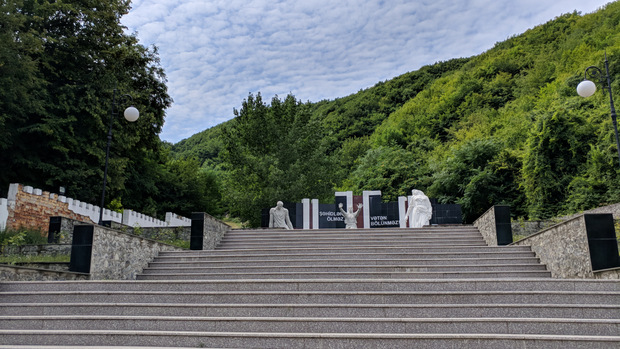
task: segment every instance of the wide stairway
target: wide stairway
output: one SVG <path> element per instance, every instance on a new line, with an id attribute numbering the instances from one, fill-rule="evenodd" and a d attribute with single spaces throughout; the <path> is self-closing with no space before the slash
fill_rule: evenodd
<path id="1" fill-rule="evenodd" d="M 608 280 L 555 280 L 527 247 L 487 247 L 477 229 L 466 226 L 414 229 L 324 230 L 241 230 L 229 231 L 216 251 L 189 251 L 161 253 L 135 281 L 41 282 L 0 282 L 0 348 L 50 348 L 124 346 L 227 348 L 477 348 L 620 348 L 620 282 Z"/>

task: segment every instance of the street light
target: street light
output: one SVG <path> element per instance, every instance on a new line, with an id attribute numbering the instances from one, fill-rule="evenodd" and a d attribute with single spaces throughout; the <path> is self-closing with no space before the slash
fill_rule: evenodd
<path id="1" fill-rule="evenodd" d="M 106 155 L 102 190 L 99 220 L 98 224 L 103 226 L 103 216 L 107 178 L 110 146 L 112 138 L 112 133 L 113 117 L 115 113 L 115 107 L 118 105 L 133 101 L 133 98 L 127 94 L 119 96 L 119 100 L 117 103 L 117 89 L 115 88 L 113 92 L 113 96 L 109 120 L 109 126 L 107 138 Z M 139 110 L 133 106 L 131 106 L 125 109 L 124 114 L 125 119 L 130 122 L 135 122 L 139 117 Z"/>
<path id="2" fill-rule="evenodd" d="M 593 95 L 596 90 L 596 86 L 594 82 L 587 79 L 589 78 L 596 80 L 603 85 L 603 88 L 608 90 L 610 103 L 612 121 L 614 129 L 617 148 L 619 161 L 620 161 L 620 142 L 618 134 L 617 119 L 616 113 L 614 105 L 611 87 L 611 79 L 610 79 L 608 62 L 606 52 L 605 55 L 605 74 L 604 76 L 602 70 L 595 66 L 588 67 L 585 71 L 585 78 L 577 87 L 577 93 L 583 97 L 588 97 Z"/>

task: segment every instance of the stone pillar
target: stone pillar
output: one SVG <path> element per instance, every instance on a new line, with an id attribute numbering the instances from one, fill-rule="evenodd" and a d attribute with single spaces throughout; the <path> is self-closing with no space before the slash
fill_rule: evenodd
<path id="1" fill-rule="evenodd" d="M 191 215 L 190 245 L 190 250 L 203 250 L 204 232 L 204 213 L 197 212 L 193 212 Z"/>
<path id="2" fill-rule="evenodd" d="M 513 242 L 512 229 L 511 222 L 510 207 L 502 205 L 494 205 L 495 215 L 496 235 L 497 241 L 497 245 L 507 245 Z"/>
<path id="3" fill-rule="evenodd" d="M 484 239 L 489 246 L 506 245 L 512 243 L 512 230 L 510 218 L 510 210 L 509 206 L 503 206 L 499 205 L 492 207 L 475 221 L 473 225 L 478 228 Z"/>
<path id="4" fill-rule="evenodd" d="M 311 212 L 310 205 L 310 199 L 306 198 L 304 198 L 303 200 L 302 198 L 303 212 L 303 229 L 308 230 L 306 229 L 310 229 L 310 210 Z"/>
<path id="5" fill-rule="evenodd" d="M 91 264 L 94 229 L 94 225 L 77 225 L 74 227 L 69 270 L 73 272 L 90 273 Z"/>
<path id="6" fill-rule="evenodd" d="M 613 218 L 612 214 L 585 214 L 584 217 L 590 257 L 593 271 L 620 267 L 620 259 Z"/>
<path id="7" fill-rule="evenodd" d="M 371 209 L 370 204 L 370 196 L 381 196 L 381 191 L 363 191 L 363 206 L 365 209 L 363 210 L 364 220 L 364 224 L 363 228 L 367 229 L 371 227 L 370 220 Z"/>
<path id="8" fill-rule="evenodd" d="M 317 199 L 312 199 L 312 229 L 319 229 L 319 200 Z"/>

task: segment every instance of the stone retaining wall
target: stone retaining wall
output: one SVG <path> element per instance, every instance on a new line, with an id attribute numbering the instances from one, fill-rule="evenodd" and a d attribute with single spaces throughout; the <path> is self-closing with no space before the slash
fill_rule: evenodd
<path id="1" fill-rule="evenodd" d="M 476 220 L 473 224 L 479 230 L 488 246 L 498 246 L 497 237 L 497 233 L 495 213 L 494 206 L 493 206 L 488 210 Z"/>
<path id="2" fill-rule="evenodd" d="M 88 280 L 89 276 L 88 274 L 42 269 L 33 268 L 9 265 L 0 264 L 0 280 L 7 281 L 53 281 L 76 280 Z"/>
<path id="3" fill-rule="evenodd" d="M 161 251 L 184 250 L 178 247 L 166 244 L 149 239 L 125 233 L 97 225 L 94 227 L 90 269 L 91 279 L 96 280 L 130 280 L 135 279 L 137 274 L 141 273 L 148 264 Z"/>
<path id="4" fill-rule="evenodd" d="M 35 256 L 46 256 L 69 255 L 71 252 L 71 244 L 46 244 L 44 245 L 29 245 L 15 246 L 11 245 L 7 246 L 0 246 L 0 255 L 12 255 Z"/>
<path id="5" fill-rule="evenodd" d="M 134 227 L 128 226 L 115 222 L 111 222 L 111 228 L 121 232 L 146 238 L 159 241 L 174 240 L 180 240 L 189 241 L 191 226 L 163 227 Z M 58 242 L 68 243 L 72 242 L 73 229 L 75 225 L 84 224 L 84 222 L 68 219 L 63 217 L 61 220 L 61 237 Z"/>
<path id="6" fill-rule="evenodd" d="M 520 237 L 523 238 L 534 234 L 540 231 L 550 227 L 559 223 L 561 221 L 512 221 L 511 225 L 513 233 L 514 238 Z"/>
<path id="7" fill-rule="evenodd" d="M 223 237 L 225 233 L 231 229 L 231 227 L 223 222 L 213 217 L 208 214 L 204 213 L 204 229 L 203 246 L 203 250 L 214 250 L 217 246 Z"/>
<path id="8" fill-rule="evenodd" d="M 511 245 L 522 246 L 520 245 L 530 246 L 542 263 L 546 265 L 554 278 L 593 278 L 592 264 L 590 258 L 590 254 L 584 214 L 564 222 L 543 230 L 535 234 L 515 242 Z"/>

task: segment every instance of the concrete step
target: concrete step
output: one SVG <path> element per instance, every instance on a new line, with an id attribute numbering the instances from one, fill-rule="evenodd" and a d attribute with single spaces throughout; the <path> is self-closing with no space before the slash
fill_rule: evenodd
<path id="1" fill-rule="evenodd" d="M 334 241 L 351 240 L 362 240 L 366 239 L 381 240 L 391 240 L 395 241 L 404 240 L 429 239 L 467 239 L 482 238 L 481 234 L 475 230 L 471 232 L 464 232 L 444 233 L 440 234 L 432 233 L 405 234 L 401 233 L 368 234 L 354 233 L 313 234 L 288 233 L 236 234 L 229 232 L 224 235 L 223 241 L 252 241 L 267 240 L 272 241 L 282 240 L 301 241 L 330 240 Z"/>
<path id="2" fill-rule="evenodd" d="M 185 261 L 177 261 L 171 260 L 164 262 L 156 261 L 149 263 L 149 267 L 154 268 L 186 268 L 220 266 L 218 267 L 232 266 L 236 267 L 261 265 L 266 266 L 280 266 L 284 263 L 289 266 L 311 265 L 388 265 L 402 265 L 406 266 L 417 265 L 443 266 L 454 265 L 486 265 L 507 264 L 515 265 L 518 264 L 539 264 L 539 259 L 534 257 L 524 257 L 500 259 L 501 258 L 455 258 L 401 259 L 355 259 L 351 258 L 333 259 L 328 260 L 322 259 L 294 259 L 296 260 L 274 259 L 238 260 L 237 259 L 227 260 Z"/>
<path id="3" fill-rule="evenodd" d="M 497 317 L 493 318 L 345 318 L 323 317 L 184 317 L 160 316 L 156 318 L 148 316 L 56 315 L 54 316 L 4 316 L 0 318 L 0 328 L 7 330 L 101 330 L 119 329 L 135 331 L 250 332 L 325 333 L 365 333 L 418 334 L 467 333 L 522 334 L 570 335 L 576 333 L 581 335 L 614 336 L 620 335 L 620 319 L 612 319 L 518 318 Z"/>
<path id="4" fill-rule="evenodd" d="M 371 278 L 412 279 L 442 279 L 465 278 L 512 278 L 516 277 L 533 278 L 551 277 L 551 273 L 543 270 L 537 271 L 513 271 L 453 271 L 435 272 L 431 271 L 425 272 L 399 272 L 395 271 L 391 272 L 387 271 L 383 272 L 275 272 L 261 272 L 253 273 L 249 272 L 227 273 L 193 273 L 189 272 L 166 274 L 137 274 L 137 280 L 220 280 L 243 279 L 261 279 L 265 278 L 274 279 L 317 278 L 331 278 L 348 279 Z"/>
<path id="5" fill-rule="evenodd" d="M 229 304 L 233 303 L 240 304 L 265 303 L 280 304 L 284 303 L 297 304 L 427 304 L 607 304 L 616 305 L 620 304 L 620 292 L 598 291 L 446 291 L 327 291 L 192 291 L 188 292 L 176 291 L 80 291 L 0 292 L 1 303 L 99 303 L 103 302 L 120 303 Z"/>
<path id="6" fill-rule="evenodd" d="M 176 267 L 149 267 L 144 269 L 142 274 L 214 274 L 223 273 L 227 274 L 244 273 L 250 274 L 261 273 L 265 274 L 276 273 L 344 273 L 408 273 L 429 272 L 433 273 L 446 272 L 505 272 L 515 271 L 519 272 L 530 271 L 546 271 L 546 266 L 539 264 L 499 264 L 501 260 L 498 264 L 485 265 L 397 265 L 399 264 L 382 266 L 372 265 L 313 265 L 313 264 L 294 266 L 284 265 L 266 266 L 262 265 L 246 266 L 232 266 L 184 267 L 180 268 Z"/>
<path id="7" fill-rule="evenodd" d="M 531 253 L 529 246 L 504 246 L 500 247 L 480 246 L 462 246 L 458 245 L 452 246 L 434 246 L 417 247 L 413 246 L 405 247 L 373 246 L 365 246 L 331 248 L 327 247 L 305 247 L 301 248 L 293 247 L 283 248 L 239 249 L 237 254 L 257 254 L 261 255 L 290 254 L 318 253 L 327 255 L 358 254 L 394 253 L 409 254 L 438 253 L 466 254 L 484 252 L 499 253 L 506 254 L 504 253 L 524 252 Z M 207 255 L 208 256 L 227 255 L 235 253 L 235 249 L 217 250 L 207 251 L 169 251 L 161 252 L 159 256 L 189 256 L 194 257 Z"/>
<path id="8" fill-rule="evenodd" d="M 296 234 L 303 235 L 333 235 L 350 234 L 371 235 L 394 234 L 436 234 L 434 235 L 457 233 L 461 232 L 468 233 L 474 232 L 479 233 L 479 229 L 471 225 L 453 225 L 449 226 L 435 226 L 419 228 L 382 228 L 362 229 L 364 228 L 352 229 L 302 229 L 289 230 L 281 229 L 233 229 L 227 232 L 227 234 L 234 235 L 258 235 L 273 234 L 292 235 Z"/>
<path id="9" fill-rule="evenodd" d="M 531 251 L 526 250 L 513 252 L 497 250 L 490 250 L 479 252 L 470 252 L 456 253 L 452 251 L 446 252 L 422 252 L 416 253 L 396 252 L 358 253 L 354 252 L 328 253 L 324 251 L 316 252 L 304 252 L 288 253 L 281 251 L 283 253 L 266 253 L 259 251 L 241 251 L 213 251 L 213 253 L 202 253 L 200 250 L 197 254 L 187 253 L 173 254 L 161 253 L 153 260 L 156 262 L 178 262 L 176 261 L 189 262 L 224 261 L 234 260 L 237 261 L 254 261 L 266 259 L 291 261 L 300 260 L 315 260 L 326 261 L 346 259 L 381 260 L 416 259 L 454 259 L 467 258 L 471 259 L 482 258 L 504 258 L 508 259 L 527 258 L 535 258 L 535 254 Z"/>
<path id="10" fill-rule="evenodd" d="M 472 240 L 476 241 L 483 240 L 481 234 L 477 233 L 472 233 L 467 235 L 459 234 L 455 234 L 443 236 L 432 235 L 430 234 L 417 236 L 415 235 L 387 235 L 383 236 L 345 235 L 323 236 L 299 236 L 275 235 L 262 236 L 258 235 L 254 236 L 233 236 L 225 235 L 221 241 L 226 243 L 239 242 L 282 242 L 286 241 L 293 242 L 319 242 L 346 243 L 352 241 L 389 241 L 393 242 L 416 241 L 447 241 Z"/>
<path id="11" fill-rule="evenodd" d="M 537 318 L 620 319 L 620 304 L 605 305 L 599 304 L 258 304 L 181 304 L 159 303 L 105 303 L 8 303 L 0 304 L 0 316 L 35 316 L 80 315 L 143 316 L 157 317 L 162 316 L 263 317 L 311 317 L 321 316 L 326 317 L 387 318 L 404 318 L 408 317 L 427 318 L 453 318 L 457 317 L 478 318 L 486 317 Z"/>
<path id="12" fill-rule="evenodd" d="M 307 248 L 317 249 L 324 248 L 332 250 L 339 249 L 364 249 L 389 248 L 395 249 L 400 248 L 407 248 L 414 247 L 419 249 L 426 248 L 442 248 L 446 247 L 450 248 L 455 247 L 488 247 L 484 241 L 475 242 L 459 241 L 450 242 L 446 241 L 434 242 L 417 242 L 413 243 L 403 242 L 367 242 L 361 241 L 344 244 L 322 243 L 270 243 L 266 244 L 258 243 L 245 243 L 221 244 L 216 247 L 216 250 L 230 250 L 234 249 L 257 250 L 262 250 L 266 248 L 270 250 L 277 249 L 293 249 L 297 250 Z"/>
<path id="13" fill-rule="evenodd" d="M 143 291 L 192 292 L 215 291 L 223 292 L 236 291 L 373 291 L 449 292 L 476 291 L 482 292 L 501 291 L 509 291 L 516 292 L 523 291 L 572 292 L 599 292 L 616 293 L 620 292 L 620 283 L 613 280 L 555 279 L 545 278 L 532 279 L 512 278 L 505 278 L 501 280 L 477 279 L 361 279 L 354 280 L 338 279 L 298 279 L 278 280 L 272 279 L 236 280 L 212 280 L 208 281 L 192 280 L 182 280 L 171 283 L 166 281 L 93 281 L 81 282 L 77 281 L 5 282 L 0 283 L 0 292 L 28 292 L 33 293 L 47 291 L 65 292 L 112 291 Z M 0 298 L 0 305 L 4 300 Z"/>
<path id="14" fill-rule="evenodd" d="M 294 247 L 296 248 L 311 247 L 348 248 L 363 247 L 381 247 L 385 246 L 394 247 L 408 247 L 412 246 L 421 247 L 429 246 L 433 247 L 452 246 L 488 246 L 483 240 L 455 240 L 451 241 L 445 240 L 432 241 L 428 240 L 414 241 L 371 241 L 363 240 L 353 241 L 350 240 L 337 243 L 326 241 L 316 241 L 292 242 L 288 241 L 278 242 L 271 241 L 263 242 L 247 242 L 243 241 L 235 242 L 222 242 L 217 247 L 218 250 L 227 249 L 258 249 L 263 247 L 276 248 L 285 248 Z"/>
<path id="15" fill-rule="evenodd" d="M 422 347 L 427 348 L 512 348 L 617 348 L 620 343 L 620 336 L 554 335 L 532 334 L 486 334 L 474 333 L 416 334 L 364 333 L 357 334 L 337 333 L 280 333 L 208 332 L 172 331 L 80 330 L 0 330 L 0 336 L 7 343 L 15 343 L 35 345 L 56 345 L 60 343 L 67 345 L 84 345 L 89 342 L 97 345 L 128 346 L 154 346 L 232 348 L 356 348 L 389 348 L 393 349 Z"/>

